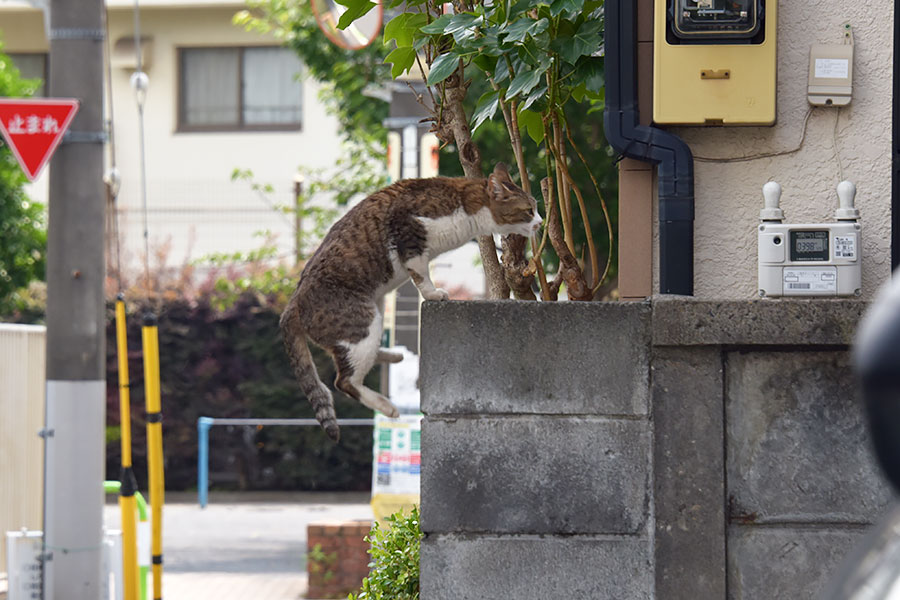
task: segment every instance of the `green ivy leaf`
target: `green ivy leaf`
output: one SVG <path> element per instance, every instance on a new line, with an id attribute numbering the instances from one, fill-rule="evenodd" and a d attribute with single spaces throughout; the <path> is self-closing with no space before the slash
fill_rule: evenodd
<path id="1" fill-rule="evenodd" d="M 396 40 L 397 47 L 408 46 L 412 46 L 414 42 L 416 32 L 427 22 L 427 16 L 422 13 L 401 13 L 385 25 L 383 35 L 384 44 L 387 45 L 390 40 Z"/>
<path id="2" fill-rule="evenodd" d="M 583 82 L 571 90 L 571 96 L 576 102 L 581 103 L 585 99 L 587 90 L 586 86 Z"/>
<path id="3" fill-rule="evenodd" d="M 385 57 L 384 62 L 392 64 L 391 71 L 391 76 L 395 79 L 411 68 L 415 61 L 416 55 L 416 50 L 410 46 L 397 47 Z"/>
<path id="4" fill-rule="evenodd" d="M 443 34 L 444 30 L 448 23 L 455 15 L 449 14 L 444 14 L 430 24 L 424 26 L 420 29 L 423 33 L 430 34 Z"/>
<path id="5" fill-rule="evenodd" d="M 537 101 L 544 98 L 548 91 L 548 87 L 545 83 L 543 86 L 537 87 L 530 93 L 526 99 L 521 105 L 520 109 L 527 109 L 533 105 Z"/>
<path id="6" fill-rule="evenodd" d="M 584 0 L 555 0 L 550 6 L 550 14 L 554 17 L 556 17 L 563 13 L 565 13 L 570 16 L 575 16 L 581 13 L 584 6 Z"/>
<path id="7" fill-rule="evenodd" d="M 377 5 L 369 0 L 334 0 L 347 8 L 338 21 L 337 28 L 342 30 L 367 13 Z"/>
<path id="8" fill-rule="evenodd" d="M 452 16 L 445 27 L 443 33 L 446 34 L 451 35 L 477 25 L 483 23 L 483 18 L 482 16 L 469 13 L 461 13 Z"/>
<path id="9" fill-rule="evenodd" d="M 518 122 L 520 129 L 524 129 L 532 140 L 538 145 L 544 138 L 544 132 L 542 120 L 540 114 L 529 110 L 521 110 L 518 115 Z"/>
<path id="10" fill-rule="evenodd" d="M 546 69 L 529 69 L 520 72 L 514 77 L 509 86 L 507 93 L 507 98 L 513 98 L 521 94 L 528 94 L 540 81 L 542 76 Z"/>
<path id="11" fill-rule="evenodd" d="M 591 100 L 591 107 L 587 113 L 588 115 L 603 111 L 605 108 L 605 99 L 600 99 L 596 100 Z"/>
<path id="12" fill-rule="evenodd" d="M 478 51 L 479 55 L 486 55 L 494 57 L 498 57 L 504 55 L 504 50 L 499 40 L 499 27 L 492 26 L 481 30 L 481 36 L 477 39 Z"/>
<path id="13" fill-rule="evenodd" d="M 549 27 L 549 22 L 546 18 L 542 18 L 536 21 L 528 17 L 517 20 L 504 29 L 501 29 L 501 33 L 506 33 L 505 41 L 523 43 L 527 35 L 534 37 L 545 31 Z"/>
<path id="14" fill-rule="evenodd" d="M 406 22 L 412 14 L 408 13 L 401 13 L 392 19 L 384 26 L 383 35 L 383 42 L 386 46 L 390 40 L 397 40 L 397 47 L 412 45 L 412 42 L 406 43 L 402 43 L 406 40 L 402 38 Z"/>
<path id="15" fill-rule="evenodd" d="M 452 74 L 458 66 L 459 56 L 451 51 L 438 57 L 433 63 L 427 77 L 427 85 L 434 85 L 444 80 Z"/>
<path id="16" fill-rule="evenodd" d="M 584 57 L 578 61 L 575 72 L 575 79 L 583 83 L 587 91 L 598 92 L 604 89 L 605 85 L 605 64 L 603 59 L 599 57 Z"/>
<path id="17" fill-rule="evenodd" d="M 560 55 L 564 60 L 570 64 L 574 65 L 581 56 L 589 55 L 599 49 L 602 43 L 602 36 L 599 34 L 602 27 L 602 23 L 599 19 L 595 19 L 584 22 L 572 36 L 567 38 L 559 37 L 555 40 L 552 46 Z"/>
<path id="18" fill-rule="evenodd" d="M 477 102 L 473 116 L 473 120 L 472 133 L 485 121 L 492 119 L 499 105 L 499 91 L 496 90 L 483 94 Z"/>
<path id="19" fill-rule="evenodd" d="M 533 0 L 518 0 L 510 9 L 508 17 L 511 20 L 520 15 L 530 10 L 534 7 L 533 4 Z"/>
<path id="20" fill-rule="evenodd" d="M 476 67 L 485 72 L 493 74 L 497 67 L 497 58 L 489 55 L 480 54 L 473 57 L 472 62 Z"/>

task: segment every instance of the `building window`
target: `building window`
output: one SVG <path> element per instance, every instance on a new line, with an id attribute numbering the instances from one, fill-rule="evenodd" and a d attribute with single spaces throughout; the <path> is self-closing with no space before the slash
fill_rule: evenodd
<path id="1" fill-rule="evenodd" d="M 302 66 L 298 58 L 290 49 L 275 47 L 249 48 L 180 48 L 179 122 L 178 129 L 184 131 L 275 130 L 295 130 L 300 128 L 302 112 L 302 83 L 297 79 Z"/>
<path id="2" fill-rule="evenodd" d="M 48 67 L 47 54 L 41 53 L 9 53 L 8 55 L 24 79 L 30 79 L 39 80 L 39 85 L 33 94 L 36 98 L 46 96 L 46 83 L 48 76 L 47 65 Z"/>

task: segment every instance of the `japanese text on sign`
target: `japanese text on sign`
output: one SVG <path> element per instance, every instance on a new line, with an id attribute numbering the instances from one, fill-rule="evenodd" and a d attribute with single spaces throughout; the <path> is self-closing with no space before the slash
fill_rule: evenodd
<path id="1" fill-rule="evenodd" d="M 8 122 L 7 130 L 12 135 L 16 135 L 23 134 L 27 135 L 42 134 L 55 134 L 59 133 L 59 125 L 56 119 L 48 114 L 43 116 L 36 114 L 31 114 L 24 117 L 16 113 Z"/>

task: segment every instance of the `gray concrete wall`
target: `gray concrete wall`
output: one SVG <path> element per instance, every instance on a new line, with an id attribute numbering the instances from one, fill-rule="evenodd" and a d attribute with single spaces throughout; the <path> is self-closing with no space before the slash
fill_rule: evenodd
<path id="1" fill-rule="evenodd" d="M 425 303 L 422 315 L 421 377 L 423 426 L 421 597 L 425 600 L 686 599 L 815 598 L 831 571 L 891 499 L 869 453 L 867 433 L 848 362 L 848 345 L 865 304 L 859 301 L 721 302 L 660 298 L 648 303 L 527 303 L 521 302 Z"/>

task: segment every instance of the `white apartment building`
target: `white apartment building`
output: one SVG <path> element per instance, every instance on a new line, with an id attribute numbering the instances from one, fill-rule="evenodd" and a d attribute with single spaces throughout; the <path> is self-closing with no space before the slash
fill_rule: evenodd
<path id="1" fill-rule="evenodd" d="M 216 253 L 256 250 L 263 246 L 262 231 L 273 234 L 280 255 L 290 262 L 294 254 L 294 216 L 273 209 L 273 205 L 291 205 L 294 200 L 294 182 L 298 167 L 332 169 L 340 152 L 337 119 L 327 114 L 318 98 L 319 86 L 305 75 L 295 52 L 280 46 L 274 37 L 248 32 L 232 24 L 232 16 L 245 6 L 240 0 L 143 0 L 140 4 L 140 28 L 143 68 L 150 81 L 145 107 L 147 199 L 151 265 L 164 254 L 170 267 Z M 122 183 L 118 201 L 123 262 L 134 272 L 140 269 L 144 255 L 138 110 L 130 78 L 136 67 L 133 1 L 107 0 L 110 53 L 112 103 L 105 108 L 112 119 L 117 164 Z M 0 0 L 0 41 L 25 76 L 47 78 L 48 45 L 43 12 L 25 0 Z M 252 170 L 256 182 L 274 186 L 274 194 L 254 192 L 246 181 L 231 181 L 233 169 Z M 46 202 L 48 177 L 45 171 L 29 190 L 34 199 Z"/>

